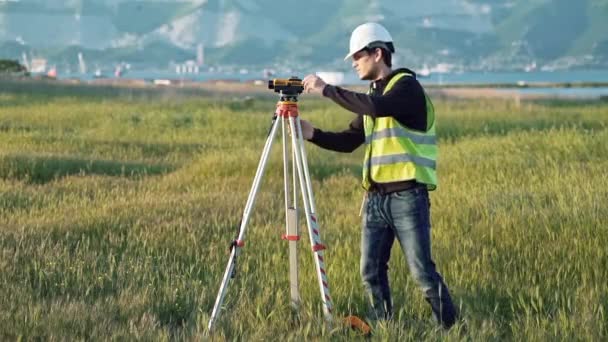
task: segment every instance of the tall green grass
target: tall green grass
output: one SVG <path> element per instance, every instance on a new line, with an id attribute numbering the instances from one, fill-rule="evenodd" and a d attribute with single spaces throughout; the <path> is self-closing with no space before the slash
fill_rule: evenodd
<path id="1" fill-rule="evenodd" d="M 45 94 L 29 94 L 14 88 L 0 92 L 0 339 L 153 339 L 205 339 L 206 326 L 228 257 L 228 243 L 234 238 L 269 126 L 275 100 L 260 98 L 245 100 L 213 97 L 144 95 L 83 91 L 75 95 L 71 89 Z M 430 311 L 408 273 L 403 254 L 395 247 L 390 270 L 396 313 L 395 321 L 376 327 L 374 338 L 385 340 L 604 340 L 608 335 L 608 258 L 607 201 L 608 197 L 608 104 L 597 102 L 523 102 L 519 105 L 503 100 L 444 100 L 436 102 L 440 148 L 439 189 L 432 194 L 433 256 L 467 322 L 446 333 L 436 329 L 430 317 Z M 346 340 L 359 337 L 356 332 L 323 325 L 319 294 L 307 242 L 300 244 L 300 264 L 303 307 L 297 320 L 289 309 L 287 246 L 280 238 L 284 228 L 281 147 L 277 139 L 254 210 L 236 277 L 229 287 L 214 339 L 262 340 L 319 339 Z M 307 149 L 323 240 L 329 247 L 326 253 L 328 273 L 337 316 L 364 313 L 365 300 L 358 273 L 361 190 L 360 177 L 361 149 L 352 154 L 331 153 L 308 144 Z M 302 117 L 327 130 L 345 128 L 353 116 L 324 100 L 301 96 Z"/>

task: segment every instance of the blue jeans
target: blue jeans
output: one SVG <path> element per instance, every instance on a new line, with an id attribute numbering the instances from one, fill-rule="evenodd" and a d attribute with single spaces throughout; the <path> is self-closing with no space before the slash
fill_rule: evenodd
<path id="1" fill-rule="evenodd" d="M 361 259 L 360 270 L 363 283 L 369 298 L 370 308 L 368 315 L 368 320 L 390 319 L 393 313 L 392 302 L 387 271 L 391 248 L 395 239 L 397 239 L 406 258 L 410 273 L 431 306 L 436 320 L 446 328 L 454 324 L 456 317 L 456 312 L 447 287 L 437 270 L 431 256 L 430 226 L 430 203 L 427 189 L 422 186 L 418 186 L 407 190 L 386 194 L 371 192 L 367 194 L 366 207 L 363 217 L 363 224 L 361 244 Z"/>

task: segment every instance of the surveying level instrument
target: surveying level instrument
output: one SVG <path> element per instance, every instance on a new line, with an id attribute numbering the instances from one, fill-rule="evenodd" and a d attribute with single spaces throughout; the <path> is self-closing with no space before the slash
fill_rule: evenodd
<path id="1" fill-rule="evenodd" d="M 275 92 L 286 95 L 297 95 L 302 93 L 304 89 L 303 85 L 302 80 L 296 77 L 293 77 L 289 79 L 277 79 L 269 80 L 268 85 L 268 89 L 274 89 Z"/>
<path id="2" fill-rule="evenodd" d="M 286 222 L 286 230 L 282 238 L 287 241 L 289 246 L 290 290 L 291 304 L 294 309 L 298 309 L 301 301 L 298 286 L 297 243 L 300 239 L 298 224 L 298 208 L 297 204 L 298 184 L 303 203 L 310 242 L 313 255 L 325 320 L 331 325 L 333 305 L 330 294 L 324 256 L 325 246 L 321 240 L 308 167 L 297 103 L 297 96 L 303 92 L 302 80 L 296 77 L 287 79 L 275 79 L 269 81 L 268 88 L 272 89 L 280 95 L 270 131 L 267 138 L 244 210 L 237 238 L 231 244 L 230 256 L 208 325 L 208 332 L 212 331 L 219 314 L 228 284 L 235 274 L 236 259 L 244 245 L 246 230 L 267 163 L 275 136 L 280 127 L 282 135 L 284 178 L 284 187 Z M 291 149 L 289 149 L 288 139 L 291 139 Z"/>

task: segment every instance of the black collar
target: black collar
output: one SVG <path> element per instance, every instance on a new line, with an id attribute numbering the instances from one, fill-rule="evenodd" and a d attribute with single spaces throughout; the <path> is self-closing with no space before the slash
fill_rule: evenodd
<path id="1" fill-rule="evenodd" d="M 370 89 L 372 89 L 372 91 L 378 91 L 382 92 L 389 82 L 396 74 L 401 73 L 406 73 L 410 74 L 415 78 L 416 78 L 416 74 L 411 70 L 406 68 L 398 68 L 400 69 L 393 70 L 390 74 L 385 77 L 381 79 L 376 81 L 372 81 L 370 84 Z"/>

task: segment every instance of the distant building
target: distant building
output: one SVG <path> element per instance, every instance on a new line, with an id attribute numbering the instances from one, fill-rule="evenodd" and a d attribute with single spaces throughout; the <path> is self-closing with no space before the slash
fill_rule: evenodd
<path id="1" fill-rule="evenodd" d="M 163 79 L 155 79 L 153 82 L 154 85 L 169 86 L 172 84 L 171 80 Z"/>
<path id="2" fill-rule="evenodd" d="M 22 63 L 28 71 L 29 69 L 30 71 L 30 64 L 27 56 L 25 52 L 23 52 L 22 55 Z"/>
<path id="3" fill-rule="evenodd" d="M 204 65 L 204 48 L 203 44 L 198 44 L 197 49 L 197 54 L 196 65 L 200 67 Z"/>
<path id="4" fill-rule="evenodd" d="M 117 78 L 123 77 L 125 73 L 129 70 L 130 70 L 131 66 L 130 64 L 121 62 L 120 64 L 119 64 L 115 67 L 114 76 Z"/>
<path id="5" fill-rule="evenodd" d="M 175 66 L 175 70 L 177 74 L 198 74 L 199 72 L 199 67 L 196 62 L 192 60 L 189 60 L 185 62 L 180 64 L 176 64 Z"/>
<path id="6" fill-rule="evenodd" d="M 81 74 L 86 74 L 87 72 L 86 62 L 85 62 L 83 54 L 79 52 L 78 55 L 79 66 L 79 70 Z"/>
<path id="7" fill-rule="evenodd" d="M 263 77 L 267 79 L 273 77 L 276 72 L 272 69 L 264 68 L 262 72 L 263 76 Z"/>
<path id="8" fill-rule="evenodd" d="M 32 58 L 30 65 L 30 69 L 29 71 L 33 73 L 42 73 L 46 72 L 47 66 L 47 60 L 43 58 Z"/>

